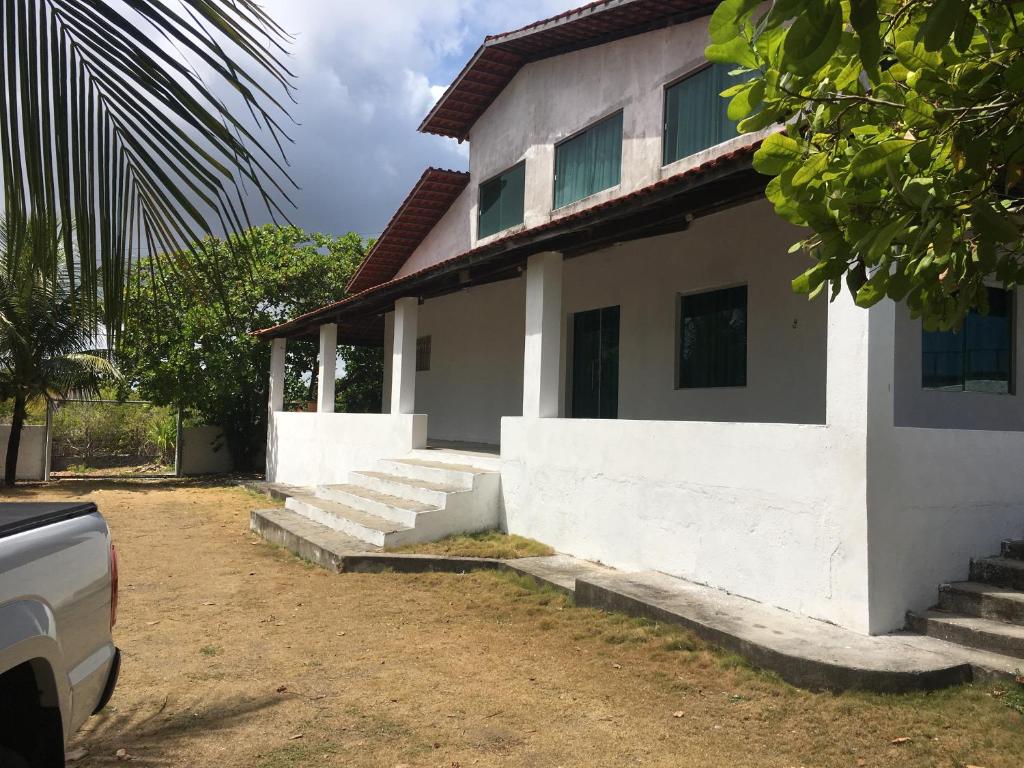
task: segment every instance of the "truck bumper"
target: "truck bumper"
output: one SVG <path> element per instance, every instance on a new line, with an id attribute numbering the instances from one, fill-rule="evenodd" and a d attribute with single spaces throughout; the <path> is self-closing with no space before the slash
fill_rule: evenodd
<path id="1" fill-rule="evenodd" d="M 97 714 L 104 709 L 112 696 L 118 680 L 121 663 L 121 654 L 119 649 L 115 647 L 114 656 L 108 674 L 106 683 L 99 701 L 92 714 Z"/>

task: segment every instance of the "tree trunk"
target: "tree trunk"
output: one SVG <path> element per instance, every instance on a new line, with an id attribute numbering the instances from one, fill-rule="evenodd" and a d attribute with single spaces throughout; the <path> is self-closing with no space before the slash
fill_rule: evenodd
<path id="1" fill-rule="evenodd" d="M 6 486 L 14 486 L 16 481 L 17 464 L 21 438 L 21 433 L 26 415 L 26 398 L 20 394 L 15 397 L 10 434 L 8 442 L 5 466 L 4 482 Z"/>

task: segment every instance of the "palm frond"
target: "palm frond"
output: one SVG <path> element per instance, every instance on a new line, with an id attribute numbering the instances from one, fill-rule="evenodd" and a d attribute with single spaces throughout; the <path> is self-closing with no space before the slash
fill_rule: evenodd
<path id="1" fill-rule="evenodd" d="M 289 38 L 253 0 L 4 0 L 0 16 L 3 64 L 0 68 L 0 165 L 6 224 L 3 240 L 9 269 L 21 269 L 27 262 L 54 278 L 59 265 L 44 260 L 62 252 L 66 274 L 85 289 L 77 296 L 101 309 L 109 336 L 117 337 L 124 307 L 128 269 L 134 256 L 177 253 L 214 231 L 235 232 L 249 227 L 248 205 L 256 198 L 273 219 L 286 219 L 287 189 L 293 188 L 280 147 L 288 138 L 278 119 L 287 113 L 275 93 L 290 99 L 293 78 L 283 62 Z M 187 257 L 166 258 L 163 266 L 186 291 L 215 286 L 219 269 L 205 262 L 200 248 L 193 248 Z M 25 249 L 27 243 L 60 237 L 64 248 Z M 198 69 L 212 74 L 208 84 Z"/>

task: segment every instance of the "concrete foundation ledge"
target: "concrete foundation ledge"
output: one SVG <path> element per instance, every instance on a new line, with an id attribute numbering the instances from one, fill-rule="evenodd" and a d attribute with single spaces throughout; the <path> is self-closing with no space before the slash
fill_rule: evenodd
<path id="1" fill-rule="evenodd" d="M 430 572 L 453 573 L 462 573 L 479 570 L 497 570 L 503 568 L 503 562 L 495 559 L 442 556 L 423 554 L 389 553 L 359 553 L 344 555 L 341 571 L 353 573 L 368 573 L 393 571 L 403 573 L 425 573 Z"/>
<path id="2" fill-rule="evenodd" d="M 852 689 L 891 693 L 937 689 L 972 681 L 971 664 L 933 652 L 920 650 L 894 636 L 869 637 L 714 590 L 658 574 L 646 573 L 577 579 L 575 599 L 577 605 L 598 608 L 683 626 L 709 643 L 741 655 L 756 667 L 775 672 L 784 680 L 803 689 L 839 691 Z"/>

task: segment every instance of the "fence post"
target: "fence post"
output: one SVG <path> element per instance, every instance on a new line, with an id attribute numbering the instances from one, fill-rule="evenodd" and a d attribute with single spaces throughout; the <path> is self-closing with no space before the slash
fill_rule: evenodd
<path id="1" fill-rule="evenodd" d="M 183 411 L 180 406 L 177 412 L 176 423 L 175 454 L 175 464 L 174 473 L 175 477 L 180 477 L 182 469 L 182 455 Z"/>
<path id="2" fill-rule="evenodd" d="M 46 404 L 45 434 L 44 447 L 44 467 L 43 480 L 47 483 L 50 479 L 52 464 L 52 443 L 53 403 L 47 399 Z"/>

